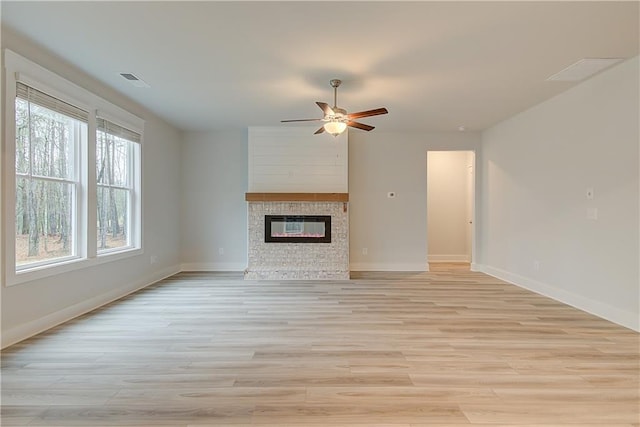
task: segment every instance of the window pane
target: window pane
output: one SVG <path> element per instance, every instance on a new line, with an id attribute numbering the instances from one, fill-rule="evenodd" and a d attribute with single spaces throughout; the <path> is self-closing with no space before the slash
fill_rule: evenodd
<path id="1" fill-rule="evenodd" d="M 129 187 L 130 180 L 129 175 L 130 156 L 132 143 L 126 140 L 98 130 L 97 135 L 96 160 L 96 171 L 98 184 L 102 184 L 123 187 Z"/>
<path id="2" fill-rule="evenodd" d="M 71 179 L 74 175 L 73 149 L 77 133 L 82 129 L 86 132 L 86 124 L 38 105 L 16 98 L 16 173 Z"/>
<path id="3" fill-rule="evenodd" d="M 16 173 L 28 174 L 30 157 L 29 153 L 30 149 L 29 139 L 29 123 L 27 101 L 17 98 L 16 103 Z"/>
<path id="4" fill-rule="evenodd" d="M 116 189 L 111 187 L 97 186 L 97 223 L 98 231 L 97 235 L 98 251 L 130 246 L 129 239 L 129 202 L 130 190 Z"/>
<path id="5" fill-rule="evenodd" d="M 73 204 L 74 184 L 62 183 L 29 178 L 17 177 L 16 182 L 16 262 L 17 266 L 74 255 L 74 248 L 72 231 L 73 215 Z"/>

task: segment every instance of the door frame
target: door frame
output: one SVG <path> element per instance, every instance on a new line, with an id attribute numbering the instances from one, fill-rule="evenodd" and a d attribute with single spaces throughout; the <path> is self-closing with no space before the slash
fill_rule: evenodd
<path id="1" fill-rule="evenodd" d="M 469 230 L 470 235 L 468 242 L 470 246 L 470 267 L 471 271 L 475 271 L 477 250 L 476 246 L 477 240 L 477 230 L 476 226 L 477 222 L 477 189 L 478 185 L 477 180 L 477 153 L 475 149 L 462 148 L 460 149 L 433 149 L 427 150 L 425 158 L 426 168 L 426 196 L 425 200 L 426 204 L 426 217 L 427 231 L 429 222 L 428 213 L 428 189 L 429 185 L 428 176 L 429 172 L 428 161 L 428 156 L 430 152 L 465 152 L 470 153 L 471 157 L 470 165 L 471 171 L 470 185 L 467 191 L 467 196 L 469 205 L 467 209 L 471 212 L 467 212 L 470 218 L 467 220 L 471 222 Z M 425 239 L 427 258 L 427 272 L 429 268 L 428 251 L 428 242 L 429 238 L 427 232 Z"/>

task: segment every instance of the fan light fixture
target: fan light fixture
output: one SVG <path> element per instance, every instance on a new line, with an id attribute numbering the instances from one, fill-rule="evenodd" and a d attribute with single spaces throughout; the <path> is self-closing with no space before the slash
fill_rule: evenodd
<path id="1" fill-rule="evenodd" d="M 345 131 L 348 126 L 366 131 L 372 131 L 374 127 L 366 124 L 360 123 L 354 120 L 360 118 L 374 116 L 388 113 L 388 110 L 384 107 L 371 110 L 349 113 L 344 109 L 337 106 L 337 89 L 342 82 L 338 79 L 333 79 L 329 81 L 331 86 L 334 90 L 334 106 L 330 108 L 329 104 L 322 102 L 315 102 L 322 110 L 324 114 L 323 118 L 313 119 L 305 119 L 283 120 L 280 122 L 306 122 L 321 121 L 325 124 L 317 130 L 314 134 L 320 134 L 326 132 L 336 137 Z"/>
<path id="2" fill-rule="evenodd" d="M 347 123 L 340 121 L 333 120 L 324 124 L 324 128 L 326 132 L 327 132 L 335 137 L 336 137 L 345 131 L 347 127 Z"/>

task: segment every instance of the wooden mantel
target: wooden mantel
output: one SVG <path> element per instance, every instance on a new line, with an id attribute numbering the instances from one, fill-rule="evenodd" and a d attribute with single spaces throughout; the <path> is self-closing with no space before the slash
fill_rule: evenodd
<path id="1" fill-rule="evenodd" d="M 349 193 L 245 193 L 245 200 L 251 202 L 288 202 L 292 201 L 311 202 L 348 202 L 349 198 Z"/>

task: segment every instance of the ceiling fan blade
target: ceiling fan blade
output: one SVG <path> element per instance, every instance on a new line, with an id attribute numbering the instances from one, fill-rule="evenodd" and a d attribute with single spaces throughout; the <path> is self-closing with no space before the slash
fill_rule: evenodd
<path id="1" fill-rule="evenodd" d="M 388 114 L 388 110 L 385 108 L 378 108 L 376 109 L 370 110 L 353 113 L 348 114 L 347 117 L 350 119 L 354 119 L 372 116 L 384 114 Z"/>
<path id="2" fill-rule="evenodd" d="M 281 122 L 295 122 L 312 121 L 320 121 L 323 119 L 294 119 L 292 120 L 281 120 Z"/>
<path id="3" fill-rule="evenodd" d="M 322 102 L 316 102 L 316 103 L 323 111 L 325 115 L 333 115 L 335 114 L 333 110 L 329 105 L 329 104 Z"/>
<path id="4" fill-rule="evenodd" d="M 314 133 L 314 135 L 323 133 L 325 131 L 324 126 L 320 128 Z"/>
<path id="5" fill-rule="evenodd" d="M 376 127 L 372 126 L 357 122 L 353 121 L 348 121 L 346 122 L 348 126 L 356 128 L 367 131 L 370 131 Z"/>

